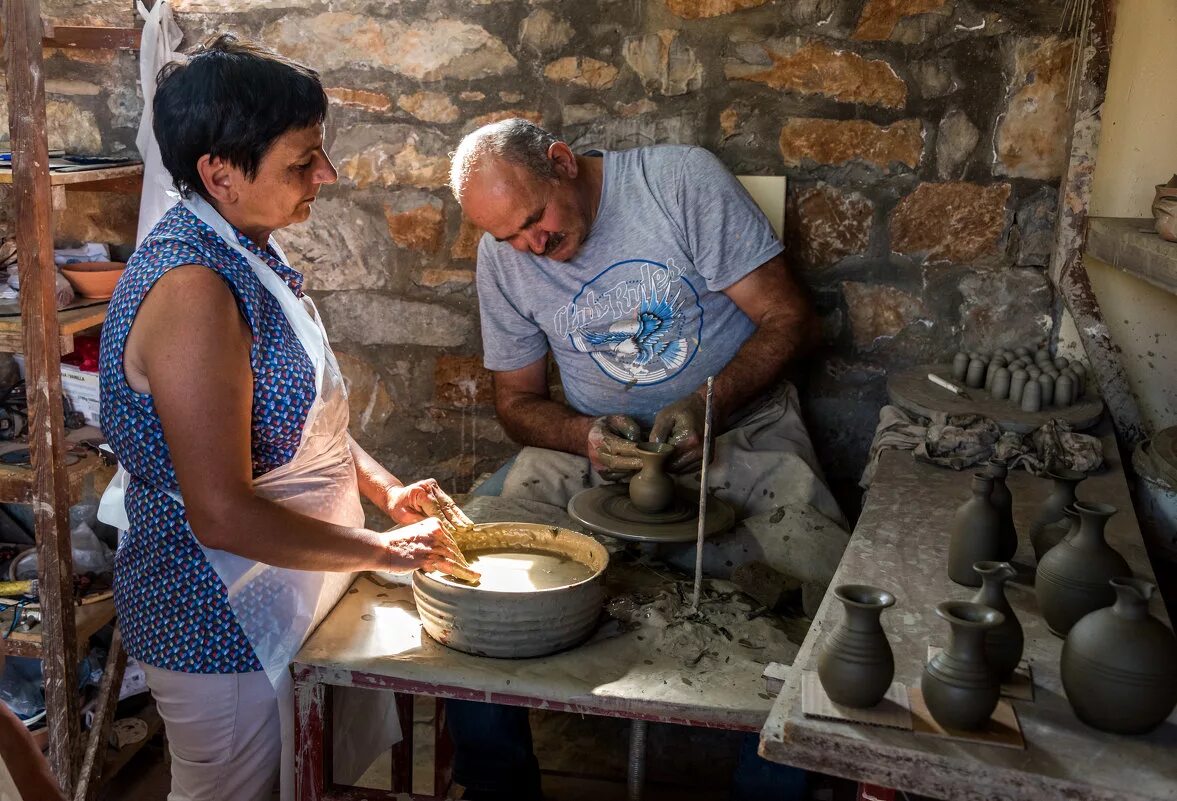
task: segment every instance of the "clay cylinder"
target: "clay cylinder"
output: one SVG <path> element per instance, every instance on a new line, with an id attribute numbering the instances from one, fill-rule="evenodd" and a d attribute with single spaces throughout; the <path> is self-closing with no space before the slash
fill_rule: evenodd
<path id="1" fill-rule="evenodd" d="M 1021 410 L 1027 412 L 1037 412 L 1041 410 L 1041 384 L 1036 380 L 1031 380 L 1026 383 L 1021 396 L 1020 405 Z"/>
<path id="2" fill-rule="evenodd" d="M 1074 384 L 1070 373 L 1065 371 L 1058 378 L 1055 385 L 1055 391 L 1054 402 L 1057 407 L 1064 408 L 1070 406 L 1074 399 Z"/>
<path id="3" fill-rule="evenodd" d="M 984 363 L 979 359 L 975 358 L 970 361 L 966 376 L 966 385 L 970 388 L 979 388 L 983 386 L 985 379 L 985 373 L 986 369 Z"/>
<path id="4" fill-rule="evenodd" d="M 1028 356 L 1030 353 L 1029 349 L 1024 346 L 1019 346 L 1014 349 L 1014 352 L 1019 358 Z"/>
<path id="5" fill-rule="evenodd" d="M 1022 369 L 1017 369 L 1011 375 L 1010 385 L 1007 398 L 1016 404 L 1020 404 L 1024 388 L 1029 380 L 1028 373 Z"/>
<path id="6" fill-rule="evenodd" d="M 996 369 L 990 390 L 991 395 L 996 399 L 1003 400 L 1009 396 L 1011 381 L 1011 374 L 1006 367 Z"/>
<path id="7" fill-rule="evenodd" d="M 1001 369 L 1001 365 L 995 360 L 990 362 L 986 369 L 985 386 L 986 391 L 991 391 L 995 375 L 997 370 Z"/>
<path id="8" fill-rule="evenodd" d="M 1026 368 L 1028 374 L 1031 379 L 1035 380 L 1042 375 L 1042 369 L 1035 365 L 1031 365 Z"/>
<path id="9" fill-rule="evenodd" d="M 1040 365 L 1047 362 L 1050 362 L 1051 360 L 1048 352 L 1044 350 L 1038 350 L 1034 356 L 1035 363 Z"/>
<path id="10" fill-rule="evenodd" d="M 958 382 L 964 382 L 966 378 L 970 359 L 968 355 L 962 352 L 957 352 L 953 358 L 952 365 L 952 371 L 953 379 Z"/>
<path id="11" fill-rule="evenodd" d="M 1053 405 L 1054 393 L 1054 378 L 1048 374 L 1044 374 L 1038 377 L 1038 382 L 1040 386 L 1040 405 L 1042 409 Z"/>
<path id="12" fill-rule="evenodd" d="M 1054 365 L 1057 369 L 1062 370 L 1066 368 L 1069 364 L 1069 360 L 1065 357 L 1059 356 L 1054 359 Z"/>

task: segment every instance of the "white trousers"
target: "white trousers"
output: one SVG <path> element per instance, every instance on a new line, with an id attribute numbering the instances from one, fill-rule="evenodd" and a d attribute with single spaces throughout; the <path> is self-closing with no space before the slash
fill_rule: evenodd
<path id="1" fill-rule="evenodd" d="M 171 756 L 171 789 L 167 801 L 270 801 L 279 771 L 281 752 L 281 736 L 275 692 L 264 671 L 238 674 L 199 674 L 170 671 L 143 664 L 148 684 L 165 727 Z"/>

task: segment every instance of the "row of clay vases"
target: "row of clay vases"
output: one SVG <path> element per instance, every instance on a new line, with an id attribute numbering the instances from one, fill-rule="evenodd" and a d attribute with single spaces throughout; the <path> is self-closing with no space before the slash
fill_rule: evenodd
<path id="1" fill-rule="evenodd" d="M 1133 574 L 1125 559 L 1106 542 L 1105 531 L 1107 522 L 1118 510 L 1107 504 L 1077 502 L 1074 506 L 1080 519 L 1078 528 L 1044 555 L 1038 564 L 1035 586 L 1039 607 L 1050 631 L 1060 637 L 1066 636 L 1074 624 L 1088 614 L 1115 603 L 1115 592 L 1109 583 L 1112 578 L 1130 578 Z"/>
<path id="2" fill-rule="evenodd" d="M 847 584 L 836 587 L 833 594 L 843 603 L 845 613 L 843 621 L 825 638 L 817 659 L 819 679 L 829 698 L 837 704 L 858 708 L 871 708 L 881 701 L 891 685 L 894 674 L 893 654 L 880 620 L 882 611 L 895 603 L 895 597 L 887 591 L 866 585 Z"/>
<path id="3" fill-rule="evenodd" d="M 1016 553 L 1018 542 L 1012 511 L 1012 496 L 1005 482 L 1008 470 L 1003 460 L 991 460 L 988 473 L 974 473 L 971 488 L 972 496 L 956 510 L 951 526 L 948 559 L 948 574 L 953 581 L 964 586 L 976 587 L 981 585 L 981 580 L 972 566 L 979 561 L 1008 561 Z"/>
<path id="4" fill-rule="evenodd" d="M 1166 720 L 1177 704 L 1177 639 L 1165 625 L 1148 613 L 1148 605 L 1156 586 L 1140 579 L 1115 578 L 1108 581 L 1117 596 L 1114 604 L 1086 615 L 1072 627 L 1063 646 L 1061 660 L 1061 678 L 1067 699 L 1081 721 L 1100 730 L 1123 734 L 1139 734 L 1153 730 Z"/>
<path id="5" fill-rule="evenodd" d="M 1076 492 L 1077 486 L 1086 477 L 1082 472 L 1066 469 L 1052 470 L 1045 475 L 1053 481 L 1052 490 L 1038 512 L 1029 529 L 1029 538 L 1036 557 L 1038 561 L 1070 531 L 1071 523 L 1065 511 L 1077 501 Z"/>

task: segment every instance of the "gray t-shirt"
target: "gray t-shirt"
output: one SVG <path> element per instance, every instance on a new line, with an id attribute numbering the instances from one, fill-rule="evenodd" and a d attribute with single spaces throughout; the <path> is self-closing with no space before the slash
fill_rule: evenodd
<path id="1" fill-rule="evenodd" d="M 603 153 L 603 182 L 598 213 L 590 232 L 574 258 L 564 263 L 522 252 L 485 234 L 478 247 L 477 278 L 486 368 L 505 372 L 530 365 L 551 350 L 557 359 L 567 402 L 586 415 L 628 414 L 648 426 L 659 409 L 697 389 L 731 360 L 756 325 L 722 292 L 783 250 L 769 223 L 749 195 L 713 154 L 701 148 L 669 145 Z"/>

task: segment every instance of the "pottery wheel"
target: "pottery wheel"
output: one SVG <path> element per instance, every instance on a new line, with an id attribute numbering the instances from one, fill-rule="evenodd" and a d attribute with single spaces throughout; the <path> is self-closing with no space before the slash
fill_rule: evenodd
<path id="1" fill-rule="evenodd" d="M 666 510 L 656 513 L 646 513 L 637 509 L 629 498 L 627 485 L 612 484 L 579 492 L 569 502 L 567 510 L 571 517 L 593 533 L 637 542 L 688 542 L 697 539 L 698 521 L 697 493 L 680 488 L 673 504 Z M 712 495 L 708 500 L 705 530 L 705 536 L 712 536 L 732 528 L 735 521 L 735 513 L 731 506 Z"/>

